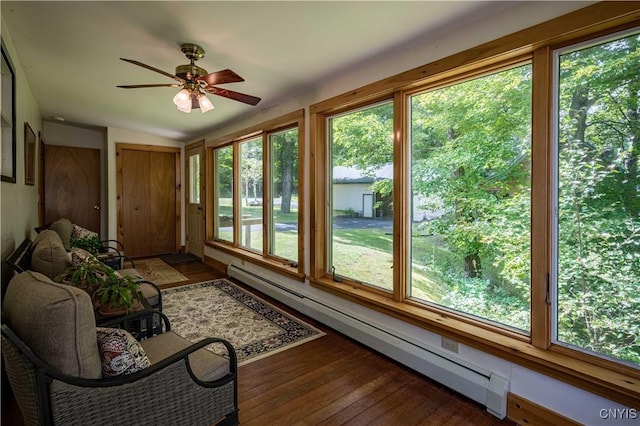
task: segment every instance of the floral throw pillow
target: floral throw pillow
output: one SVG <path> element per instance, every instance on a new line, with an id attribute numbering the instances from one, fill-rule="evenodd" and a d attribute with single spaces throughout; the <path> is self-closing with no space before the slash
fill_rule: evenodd
<path id="1" fill-rule="evenodd" d="M 74 247 L 70 250 L 71 262 L 71 266 L 75 267 L 81 264 L 86 261 L 97 261 L 94 255 L 86 250 L 78 247 Z"/>
<path id="2" fill-rule="evenodd" d="M 72 228 L 71 238 L 74 239 L 80 240 L 81 239 L 98 238 L 98 233 L 95 232 L 87 229 L 75 224 L 73 224 L 73 230 Z"/>
<path id="3" fill-rule="evenodd" d="M 98 347 L 100 353 L 103 377 L 112 377 L 131 374 L 141 370 L 152 365 L 142 347 L 128 331 L 121 329 L 96 327 Z"/>

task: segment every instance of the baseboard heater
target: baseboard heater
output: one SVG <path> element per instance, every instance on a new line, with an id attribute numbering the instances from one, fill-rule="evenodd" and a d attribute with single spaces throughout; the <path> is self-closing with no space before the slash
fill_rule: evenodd
<path id="1" fill-rule="evenodd" d="M 386 330 L 383 326 L 370 324 L 326 304 L 315 300 L 238 265 L 232 264 L 228 266 L 228 275 L 256 289 L 302 313 L 342 333 L 424 375 L 456 391 L 485 406 L 488 412 L 501 419 L 507 415 L 507 393 L 509 389 L 509 382 L 507 378 L 466 361 L 446 352 L 442 349 L 417 342 L 394 331 Z"/>

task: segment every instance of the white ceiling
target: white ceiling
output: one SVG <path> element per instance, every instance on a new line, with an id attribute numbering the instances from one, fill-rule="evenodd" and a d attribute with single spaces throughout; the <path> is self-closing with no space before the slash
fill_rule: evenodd
<path id="1" fill-rule="evenodd" d="M 185 141 L 193 140 L 211 130 L 275 105 L 328 81 L 348 69 L 404 45 L 509 7 L 511 2 L 457 1 L 359 1 L 355 2 L 325 1 L 250 2 L 242 1 L 151 2 L 3 1 L 1 5 L 4 38 L 6 27 L 43 118 L 62 117 L 69 122 L 133 129 Z M 177 65 L 189 63 L 180 50 L 180 43 L 198 43 L 207 53 L 197 64 L 210 72 L 230 68 L 244 78 L 245 82 L 229 84 L 222 87 L 260 97 L 262 101 L 255 107 L 209 94 L 216 109 L 204 114 L 197 110 L 187 114 L 178 111 L 172 101 L 177 88 L 119 89 L 116 85 L 167 83 L 174 81 L 158 73 L 124 62 L 118 58 L 134 59 L 173 74 Z"/>

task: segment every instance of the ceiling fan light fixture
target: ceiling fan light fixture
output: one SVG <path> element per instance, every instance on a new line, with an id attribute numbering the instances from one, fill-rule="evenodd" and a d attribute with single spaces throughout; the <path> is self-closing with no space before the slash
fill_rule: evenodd
<path id="1" fill-rule="evenodd" d="M 189 110 L 191 107 L 191 94 L 189 90 L 185 88 L 181 90 L 174 96 L 173 101 L 176 106 L 180 109 L 180 107 L 186 108 L 187 104 L 189 105 Z"/>
<path id="2" fill-rule="evenodd" d="M 209 111 L 214 109 L 214 105 L 212 103 L 207 97 L 205 94 L 201 93 L 198 97 L 198 102 L 202 113 Z"/>

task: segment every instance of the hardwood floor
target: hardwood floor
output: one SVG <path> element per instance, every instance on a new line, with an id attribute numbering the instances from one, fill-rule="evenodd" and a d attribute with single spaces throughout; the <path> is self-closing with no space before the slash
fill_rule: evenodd
<path id="1" fill-rule="evenodd" d="M 480 405 L 328 328 L 290 309 L 276 301 L 242 284 L 238 283 L 266 300 L 323 330 L 328 335 L 239 367 L 238 390 L 240 423 L 244 425 L 424 425 L 515 425 L 510 421 L 501 421 L 488 413 Z M 198 262 L 171 265 L 190 279 L 178 285 L 225 277 L 225 273 Z M 3 402 L 2 425 L 22 425 L 13 401 Z"/>

